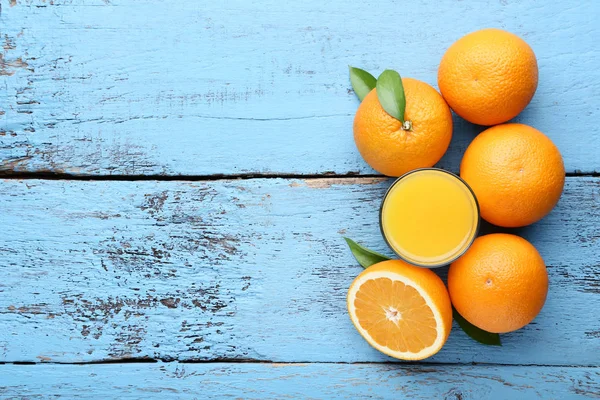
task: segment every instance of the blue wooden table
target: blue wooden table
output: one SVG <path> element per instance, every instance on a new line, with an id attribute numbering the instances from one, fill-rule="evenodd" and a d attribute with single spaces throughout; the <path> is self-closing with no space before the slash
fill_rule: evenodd
<path id="1" fill-rule="evenodd" d="M 0 241 L 0 398 L 62 397 L 67 398 L 435 398 L 458 399 L 511 398 L 569 399 L 600 397 L 600 46 L 600 3 L 593 1 L 460 1 L 442 0 L 357 2 L 341 1 L 0 0 Z M 501 27 L 522 36 L 537 53 L 540 71 L 539 89 L 529 107 L 516 119 L 542 130 L 557 144 L 565 159 L 567 177 L 564 195 L 556 209 L 538 224 L 516 231 L 537 246 L 548 266 L 551 292 L 539 317 L 524 329 L 502 336 L 503 347 L 487 347 L 472 341 L 455 325 L 446 346 L 435 356 L 418 364 L 395 361 L 372 349 L 354 330 L 344 307 L 349 282 L 361 271 L 341 237 L 348 236 L 389 255 L 378 230 L 377 209 L 390 180 L 379 176 L 364 163 L 353 145 L 352 121 L 358 102 L 350 88 L 347 65 L 356 65 L 377 73 L 388 67 L 435 85 L 438 62 L 447 47 L 460 36 L 483 27 Z M 455 117 L 454 139 L 439 166 L 456 172 L 465 147 L 482 128 Z"/>

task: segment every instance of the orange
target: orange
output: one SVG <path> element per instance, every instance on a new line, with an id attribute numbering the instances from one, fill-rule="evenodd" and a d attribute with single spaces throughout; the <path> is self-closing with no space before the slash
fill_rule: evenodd
<path id="1" fill-rule="evenodd" d="M 548 277 L 544 261 L 534 246 L 524 239 L 515 235 L 505 234 L 490 234 L 476 239 L 468 251 L 450 266 L 448 274 L 448 288 L 453 305 L 464 318 L 474 325 L 489 332 L 502 333 L 513 331 L 522 328 L 533 320 L 541 310 L 545 302 L 548 289 Z"/>
<path id="2" fill-rule="evenodd" d="M 390 176 L 399 176 L 411 170 L 418 168 L 430 167 L 439 161 L 448 148 L 452 135 L 452 118 L 450 109 L 439 93 L 432 86 L 414 79 L 402 78 L 406 99 L 405 120 L 412 122 L 412 131 L 403 129 L 402 123 L 385 112 L 378 100 L 376 89 L 372 90 L 362 101 L 357 111 L 354 121 L 354 137 L 356 145 L 361 155 L 370 166 L 382 174 Z"/>
<path id="3" fill-rule="evenodd" d="M 531 224 L 539 220 L 549 213 L 557 203 L 562 193 L 565 177 L 565 170 L 560 152 L 550 139 L 538 130 L 523 124 L 504 124 L 487 129 L 476 137 L 466 150 L 460 166 L 460 176 L 470 185 L 479 201 L 481 216 L 490 223 L 504 227 L 518 227 Z"/>
<path id="4" fill-rule="evenodd" d="M 348 311 L 355 327 L 367 342 L 376 349 L 392 357 L 405 360 L 420 360 L 436 354 L 442 347 L 448 338 L 452 324 L 452 310 L 449 295 L 441 279 L 430 270 L 416 267 L 399 260 L 390 260 L 378 263 L 364 270 L 351 284 L 347 298 Z"/>
<path id="5" fill-rule="evenodd" d="M 442 58 L 438 72 L 438 85 L 443 96 L 453 110 L 463 118 L 473 123 L 483 125 L 493 125 L 505 122 L 517 116 L 530 102 L 536 90 L 538 82 L 538 69 L 536 57 L 530 46 L 516 35 L 499 29 L 485 29 L 468 34 L 451 45 Z"/>

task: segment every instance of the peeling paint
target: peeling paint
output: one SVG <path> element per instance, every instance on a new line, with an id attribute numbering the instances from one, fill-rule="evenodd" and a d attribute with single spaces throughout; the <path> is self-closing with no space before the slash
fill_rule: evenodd
<path id="1" fill-rule="evenodd" d="M 0 76 L 10 76 L 14 75 L 16 71 L 15 69 L 29 69 L 30 71 L 34 71 L 29 68 L 29 64 L 20 57 L 12 60 L 6 60 L 1 52 L 0 55 Z"/>
<path id="2" fill-rule="evenodd" d="M 13 305 L 7 306 L 7 310 L 11 312 L 27 315 L 45 315 L 49 313 L 49 305 L 45 303 L 41 303 L 37 304 L 33 304 L 25 306 L 21 306 L 17 307 Z"/>
<path id="3" fill-rule="evenodd" d="M 14 40 L 12 38 L 5 34 L 4 37 L 4 43 L 2 46 L 5 51 L 14 50 L 16 47 Z"/>
<path id="4" fill-rule="evenodd" d="M 352 177 L 350 178 L 318 178 L 306 179 L 299 181 L 294 181 L 289 184 L 290 187 L 306 187 L 314 189 L 328 189 L 335 185 L 372 185 L 387 181 L 389 178 L 384 177 L 380 178 L 370 178 Z"/>
<path id="5" fill-rule="evenodd" d="M 155 215 L 161 212 L 163 208 L 164 204 L 168 197 L 166 190 L 158 194 L 145 194 L 145 203 L 139 208 L 145 211 L 146 210 L 153 215 Z"/>
<path id="6" fill-rule="evenodd" d="M 177 308 L 180 301 L 180 299 L 178 298 L 166 298 L 160 300 L 161 304 L 162 304 L 167 307 L 172 309 Z"/>

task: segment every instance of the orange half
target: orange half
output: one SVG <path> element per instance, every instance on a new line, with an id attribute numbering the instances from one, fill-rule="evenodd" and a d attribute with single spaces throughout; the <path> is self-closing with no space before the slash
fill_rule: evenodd
<path id="1" fill-rule="evenodd" d="M 366 341 L 373 347 L 391 357 L 406 360 L 420 360 L 434 355 L 442 348 L 450 333 L 452 322 L 452 310 L 449 296 L 443 281 L 431 270 L 413 266 L 401 260 L 388 260 L 369 267 L 356 278 L 350 287 L 347 298 L 348 310 L 353 324 Z"/>

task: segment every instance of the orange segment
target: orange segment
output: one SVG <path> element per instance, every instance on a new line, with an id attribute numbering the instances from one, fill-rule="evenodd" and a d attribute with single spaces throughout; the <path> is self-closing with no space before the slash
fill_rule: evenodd
<path id="1" fill-rule="evenodd" d="M 399 260 L 392 260 L 379 263 L 367 269 L 357 277 L 351 286 L 348 295 L 348 308 L 352 321 L 359 332 L 373 347 L 392 357 L 408 360 L 416 360 L 428 357 L 438 352 L 445 342 L 451 329 L 452 313 L 449 296 L 441 279 L 432 271 L 416 267 Z"/>

